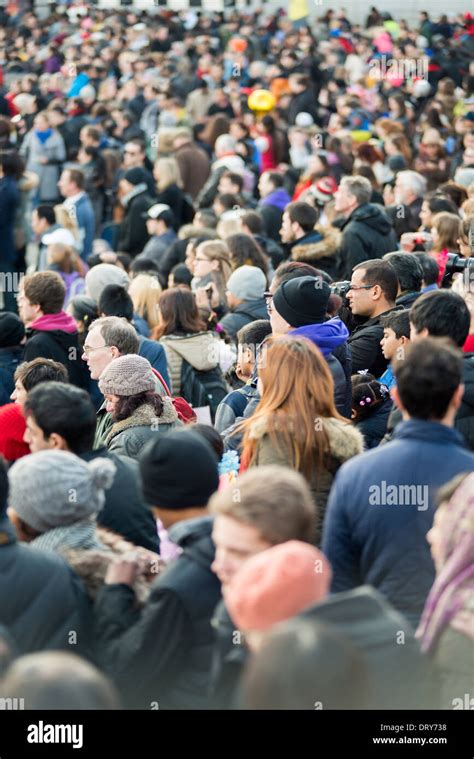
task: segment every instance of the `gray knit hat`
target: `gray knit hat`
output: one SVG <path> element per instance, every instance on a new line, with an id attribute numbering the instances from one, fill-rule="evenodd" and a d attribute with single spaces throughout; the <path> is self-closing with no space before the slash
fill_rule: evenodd
<path id="1" fill-rule="evenodd" d="M 9 484 L 9 504 L 23 521 L 41 534 L 56 527 L 72 525 L 96 514 L 103 508 L 105 498 L 104 490 L 111 487 L 117 467 L 110 459 L 98 458 L 87 463 L 73 453 L 57 450 L 44 450 L 24 457 L 15 462 L 8 472 Z"/>
<path id="2" fill-rule="evenodd" d="M 113 284 L 122 286 L 127 290 L 130 281 L 128 276 L 124 270 L 119 267 L 112 264 L 102 263 L 91 268 L 87 273 L 85 279 L 87 294 L 98 304 L 102 292 L 107 285 Z"/>
<path id="3" fill-rule="evenodd" d="M 244 265 L 239 267 L 232 273 L 227 282 L 226 289 L 238 298 L 245 301 L 259 300 L 263 298 L 266 287 L 266 278 L 262 270 L 254 266 Z"/>
<path id="4" fill-rule="evenodd" d="M 102 394 L 105 395 L 130 396 L 149 391 L 154 391 L 156 386 L 156 380 L 150 362 L 146 359 L 138 355 L 133 354 L 129 354 L 114 359 L 104 370 L 99 379 L 99 387 Z"/>

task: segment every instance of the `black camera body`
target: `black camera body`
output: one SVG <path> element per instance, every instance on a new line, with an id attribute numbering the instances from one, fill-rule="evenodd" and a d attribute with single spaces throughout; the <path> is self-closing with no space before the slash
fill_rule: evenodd
<path id="1" fill-rule="evenodd" d="M 339 296 L 344 299 L 346 298 L 348 292 L 351 288 L 351 281 L 341 281 L 339 282 L 332 283 L 331 288 L 331 293 Z"/>

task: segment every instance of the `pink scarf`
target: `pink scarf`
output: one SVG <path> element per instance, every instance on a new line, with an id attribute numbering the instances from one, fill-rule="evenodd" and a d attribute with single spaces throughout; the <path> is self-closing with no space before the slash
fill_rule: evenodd
<path id="1" fill-rule="evenodd" d="M 431 651 L 446 628 L 450 627 L 474 640 L 474 473 L 470 473 L 463 481 L 447 504 L 443 505 L 443 535 L 440 550 L 443 564 L 428 596 L 416 636 L 421 639 L 421 648 L 424 653 Z"/>

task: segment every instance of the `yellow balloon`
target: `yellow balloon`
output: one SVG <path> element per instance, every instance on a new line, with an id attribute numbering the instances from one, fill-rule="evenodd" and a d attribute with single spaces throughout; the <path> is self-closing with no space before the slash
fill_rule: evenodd
<path id="1" fill-rule="evenodd" d="M 276 105 L 276 99 L 270 91 L 263 89 L 252 91 L 248 98 L 248 105 L 251 110 L 263 113 L 273 110 Z"/>

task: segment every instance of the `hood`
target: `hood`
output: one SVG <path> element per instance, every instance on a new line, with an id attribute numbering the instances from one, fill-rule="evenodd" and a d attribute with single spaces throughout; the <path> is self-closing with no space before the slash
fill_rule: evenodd
<path id="1" fill-rule="evenodd" d="M 77 333 L 77 327 L 73 318 L 65 312 L 63 311 L 55 314 L 45 314 L 37 319 L 29 325 L 29 329 L 40 331 L 61 331 L 69 334 L 73 334 Z"/>
<path id="2" fill-rule="evenodd" d="M 291 336 L 308 338 L 319 348 L 325 357 L 329 356 L 334 350 L 345 343 L 349 336 L 349 332 L 346 326 L 341 319 L 336 317 L 325 322 L 300 327 L 290 331 Z"/>
<path id="3" fill-rule="evenodd" d="M 354 210 L 354 211 L 346 221 L 344 225 L 345 226 L 354 220 L 362 223 L 380 233 L 384 235 L 388 234 L 392 229 L 392 225 L 389 218 L 382 207 L 376 204 L 368 203 L 360 206 Z"/>
<path id="4" fill-rule="evenodd" d="M 292 247 L 291 258 L 297 261 L 314 261 L 323 258 L 336 256 L 340 246 L 342 238 L 341 232 L 337 229 L 332 227 L 326 228 L 318 225 L 313 233 L 302 238 Z"/>
<path id="5" fill-rule="evenodd" d="M 256 319 L 263 319 L 268 320 L 268 313 L 265 301 L 262 297 L 262 299 L 245 301 L 232 310 L 232 313 L 240 313 L 252 316 Z"/>
<path id="6" fill-rule="evenodd" d="M 363 452 L 364 450 L 364 440 L 363 436 L 359 430 L 347 420 L 346 422 L 331 418 L 323 418 L 322 423 L 324 430 L 328 435 L 330 454 L 339 461 L 343 462 Z M 268 423 L 266 418 L 261 418 L 252 422 L 250 426 L 250 438 L 257 440 L 263 438 L 268 432 Z"/>
<path id="7" fill-rule="evenodd" d="M 264 198 L 261 202 L 262 207 L 270 205 L 277 207 L 281 211 L 283 212 L 284 208 L 291 202 L 291 198 L 288 193 L 284 188 L 277 188 L 277 189 Z"/>
<path id="8" fill-rule="evenodd" d="M 199 371 L 207 371 L 215 368 L 218 364 L 218 352 L 216 344 L 216 339 L 211 332 L 203 332 L 184 336 L 170 335 L 163 337 L 160 342 L 168 349 L 175 351 L 181 358 L 185 360 L 195 369 Z"/>
<path id="9" fill-rule="evenodd" d="M 236 171 L 241 173 L 245 167 L 245 163 L 241 157 L 235 154 L 229 154 L 215 161 L 212 165 L 212 170 L 213 172 L 221 168 L 225 168 L 231 171 Z"/>
<path id="10" fill-rule="evenodd" d="M 169 538 L 177 545 L 182 548 L 184 552 L 201 566 L 210 570 L 210 566 L 215 557 L 215 547 L 211 537 L 213 524 L 213 518 L 208 516 L 204 516 L 176 523 L 168 531 Z"/>
<path id="11" fill-rule="evenodd" d="M 409 420 L 402 422 L 395 428 L 392 440 L 406 439 L 419 440 L 427 443 L 452 444 L 456 444 L 465 448 L 465 443 L 461 434 L 454 429 L 440 423 L 436 422 L 414 419 Z"/>

